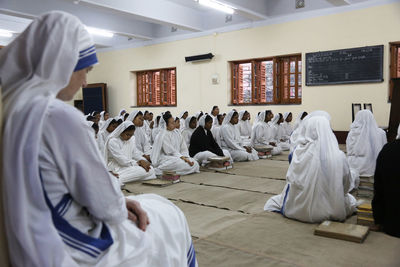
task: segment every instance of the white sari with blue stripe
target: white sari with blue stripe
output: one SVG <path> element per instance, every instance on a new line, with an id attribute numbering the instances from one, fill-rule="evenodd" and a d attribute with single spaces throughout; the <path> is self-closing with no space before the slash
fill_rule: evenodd
<path id="1" fill-rule="evenodd" d="M 127 219 L 127 213 L 125 205 L 125 199 L 120 190 L 118 180 L 109 174 L 95 145 L 93 140 L 87 130 L 84 118 L 76 109 L 58 100 L 53 100 L 50 104 L 48 113 L 43 126 L 45 130 L 41 142 L 39 158 L 40 172 L 47 204 L 51 211 L 54 225 L 63 241 L 68 254 L 81 266 L 155 266 L 197 266 L 196 258 L 188 226 L 184 215 L 177 207 L 165 198 L 155 195 L 142 195 L 128 197 L 140 202 L 143 209 L 147 212 L 150 222 L 145 232 L 141 231 L 134 223 Z"/>

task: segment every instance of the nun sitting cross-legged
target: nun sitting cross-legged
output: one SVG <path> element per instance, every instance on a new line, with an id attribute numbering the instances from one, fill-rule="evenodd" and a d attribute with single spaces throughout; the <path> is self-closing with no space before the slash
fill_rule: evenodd
<path id="1" fill-rule="evenodd" d="M 281 194 L 270 198 L 264 206 L 264 210 L 279 212 L 286 217 L 299 220 L 304 222 L 317 223 L 327 220 L 343 221 L 350 215 L 356 211 L 356 201 L 354 197 L 349 194 L 351 174 L 345 155 L 339 148 L 337 140 L 331 129 L 329 122 L 325 117 L 319 116 L 315 116 L 304 122 L 305 133 L 299 141 L 298 145 L 294 151 L 293 158 L 286 175 L 286 179 L 287 183 Z"/>
<path id="2" fill-rule="evenodd" d="M 234 161 L 250 161 L 259 159 L 258 154 L 252 147 L 243 145 L 239 130 L 236 126 L 238 122 L 238 116 L 239 118 L 238 112 L 233 110 L 228 113 L 224 119 L 222 129 L 221 127 L 220 134 L 221 144 L 223 149 L 227 149 L 230 153 Z"/>
<path id="3" fill-rule="evenodd" d="M 218 156 L 223 157 L 230 157 L 230 163 L 232 164 L 231 156 L 228 150 L 222 150 L 216 142 L 212 134 L 211 129 L 213 125 L 213 118 L 209 115 L 203 115 L 199 121 L 199 125 L 193 133 L 191 137 L 189 151 L 190 156 L 197 160 L 199 164 L 203 165 L 207 163 L 209 158 Z"/>
<path id="4" fill-rule="evenodd" d="M 134 132 L 135 134 L 135 127 L 131 121 L 125 121 L 114 130 L 109 136 L 105 144 L 104 156 L 109 170 L 119 175 L 119 179 L 121 183 L 125 183 L 140 180 L 147 180 L 156 178 L 154 170 L 150 165 L 150 163 L 142 156 L 142 152 L 138 150 L 135 141 Z"/>
<path id="5" fill-rule="evenodd" d="M 151 155 L 151 160 L 157 175 L 161 175 L 165 171 L 174 172 L 179 175 L 185 175 L 197 172 L 199 172 L 199 165 L 195 159 L 190 158 L 186 144 L 179 130 L 175 129 L 175 121 L 170 113 L 166 113 L 161 116 L 159 127 L 159 132 L 154 142 L 154 143 Z"/>

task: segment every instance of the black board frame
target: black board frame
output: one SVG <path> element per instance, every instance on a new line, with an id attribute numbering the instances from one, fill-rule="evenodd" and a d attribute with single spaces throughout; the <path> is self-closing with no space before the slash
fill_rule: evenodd
<path id="1" fill-rule="evenodd" d="M 305 78 L 305 82 L 306 86 L 310 86 L 333 85 L 351 84 L 370 83 L 379 83 L 384 81 L 383 75 L 384 55 L 384 45 L 373 45 L 375 46 L 370 46 L 358 47 L 343 49 L 331 50 L 314 52 L 310 53 L 306 53 L 305 58 L 305 74 L 306 74 Z M 328 53 L 332 53 L 344 51 L 348 52 L 349 51 L 356 50 L 365 49 L 368 48 L 379 48 L 381 53 L 381 63 L 379 73 L 380 77 L 379 79 L 361 80 L 336 81 L 330 82 L 329 81 L 323 82 L 311 82 L 310 84 L 308 77 L 309 73 L 308 72 L 308 67 L 309 63 L 308 58 L 312 55 L 317 54 Z"/>

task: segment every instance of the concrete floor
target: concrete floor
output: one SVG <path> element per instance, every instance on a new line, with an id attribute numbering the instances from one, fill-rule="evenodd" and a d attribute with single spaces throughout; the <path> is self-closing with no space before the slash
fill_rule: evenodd
<path id="1" fill-rule="evenodd" d="M 299 266 L 400 266 L 400 239 L 376 232 L 370 232 L 363 244 L 316 236 L 312 233 L 317 224 L 308 224 L 285 218 L 279 214 L 263 211 L 264 204 L 270 197 L 281 192 L 285 184 L 285 177 L 288 166 L 287 153 L 274 158 L 252 162 L 236 163 L 233 169 L 222 172 L 217 172 L 204 170 L 200 173 L 181 177 L 182 183 L 160 188 L 136 183 L 127 184 L 124 191 L 127 194 L 154 193 L 164 196 L 172 201 L 183 210 L 188 221 L 193 238 L 199 266 Z M 356 215 L 346 221 L 353 224 L 356 220 Z"/>

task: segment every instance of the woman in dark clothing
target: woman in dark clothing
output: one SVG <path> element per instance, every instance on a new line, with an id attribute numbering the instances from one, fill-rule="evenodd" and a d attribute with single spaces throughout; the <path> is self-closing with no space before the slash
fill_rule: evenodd
<path id="1" fill-rule="evenodd" d="M 378 226 L 386 233 L 393 236 L 400 237 L 400 208 L 398 198 L 400 194 L 400 166 L 398 163 L 398 156 L 400 152 L 400 127 L 398 128 L 399 135 L 395 141 L 385 145 L 379 154 L 377 160 L 374 178 L 374 196 L 372 202 L 373 215 L 375 223 Z"/>
<path id="2" fill-rule="evenodd" d="M 227 150 L 222 150 L 216 142 L 213 137 L 211 130 L 213 122 L 213 117 L 206 115 L 201 117 L 199 121 L 199 125 L 192 135 L 190 141 L 189 151 L 189 155 L 195 159 L 200 163 L 198 164 L 204 164 L 208 163 L 208 159 L 211 157 L 222 156 L 229 157 L 232 164 L 232 160 L 230 154 Z"/>

